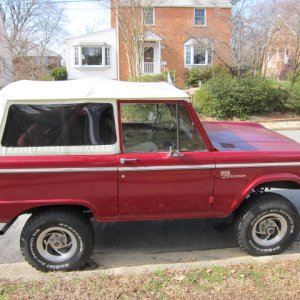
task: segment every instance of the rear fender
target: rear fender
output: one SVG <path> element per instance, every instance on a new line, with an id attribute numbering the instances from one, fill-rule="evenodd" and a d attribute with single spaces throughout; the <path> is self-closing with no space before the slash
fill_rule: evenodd
<path id="1" fill-rule="evenodd" d="M 22 200 L 14 201 L 0 201 L 0 208 L 1 206 L 0 215 L 0 223 L 9 223 L 20 215 L 26 213 L 30 213 L 34 209 L 45 207 L 56 206 L 75 206 L 86 207 L 97 219 L 97 212 L 95 206 L 90 202 L 86 200 L 82 199 L 55 199 L 51 200 L 47 199 L 48 200 L 34 200 L 26 201 Z"/>

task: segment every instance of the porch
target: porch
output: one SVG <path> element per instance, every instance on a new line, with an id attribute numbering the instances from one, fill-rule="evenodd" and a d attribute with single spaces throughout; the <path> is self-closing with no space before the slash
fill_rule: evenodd
<path id="1" fill-rule="evenodd" d="M 157 75 L 161 74 L 161 66 L 162 68 L 161 59 L 161 44 L 162 38 L 156 34 L 152 32 L 147 32 L 145 36 L 144 51 L 142 66 L 142 74 L 145 75 Z"/>

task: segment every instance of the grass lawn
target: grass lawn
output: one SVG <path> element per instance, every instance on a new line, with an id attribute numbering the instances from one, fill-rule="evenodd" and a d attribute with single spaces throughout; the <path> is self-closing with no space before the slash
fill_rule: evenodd
<path id="1" fill-rule="evenodd" d="M 138 275 L 117 276 L 98 274 L 85 277 L 76 277 L 76 273 L 71 279 L 65 279 L 63 274 L 49 274 L 49 280 L 27 282 L 0 280 L 0 299 L 115 299 L 300 299 L 300 260 L 261 264 L 253 264 L 224 267 L 216 267 L 200 269 L 196 271 L 160 271 Z"/>

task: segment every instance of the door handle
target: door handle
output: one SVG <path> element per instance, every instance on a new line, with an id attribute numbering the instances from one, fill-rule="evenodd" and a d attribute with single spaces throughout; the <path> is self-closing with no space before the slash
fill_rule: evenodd
<path id="1" fill-rule="evenodd" d="M 126 163 L 127 162 L 131 162 L 139 160 L 136 158 L 122 158 L 121 157 L 120 162 L 122 165 Z"/>

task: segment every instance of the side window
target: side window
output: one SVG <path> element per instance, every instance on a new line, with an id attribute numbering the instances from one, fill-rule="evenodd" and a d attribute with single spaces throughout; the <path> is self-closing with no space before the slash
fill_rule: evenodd
<path id="1" fill-rule="evenodd" d="M 1 144 L 6 147 L 27 147 L 50 146 L 73 146 L 96 145 L 111 145 L 116 143 L 116 135 L 115 124 L 112 105 L 105 103 L 99 103 L 95 104 L 81 104 L 25 105 L 11 105 L 9 109 L 8 115 Z"/>
<path id="2" fill-rule="evenodd" d="M 168 152 L 171 146 L 175 145 L 178 150 L 185 151 L 203 151 L 205 148 L 183 105 L 179 105 L 172 103 L 149 104 L 143 103 L 123 103 L 121 106 L 121 114 L 123 138 L 123 147 L 125 153 L 152 152 Z"/>

